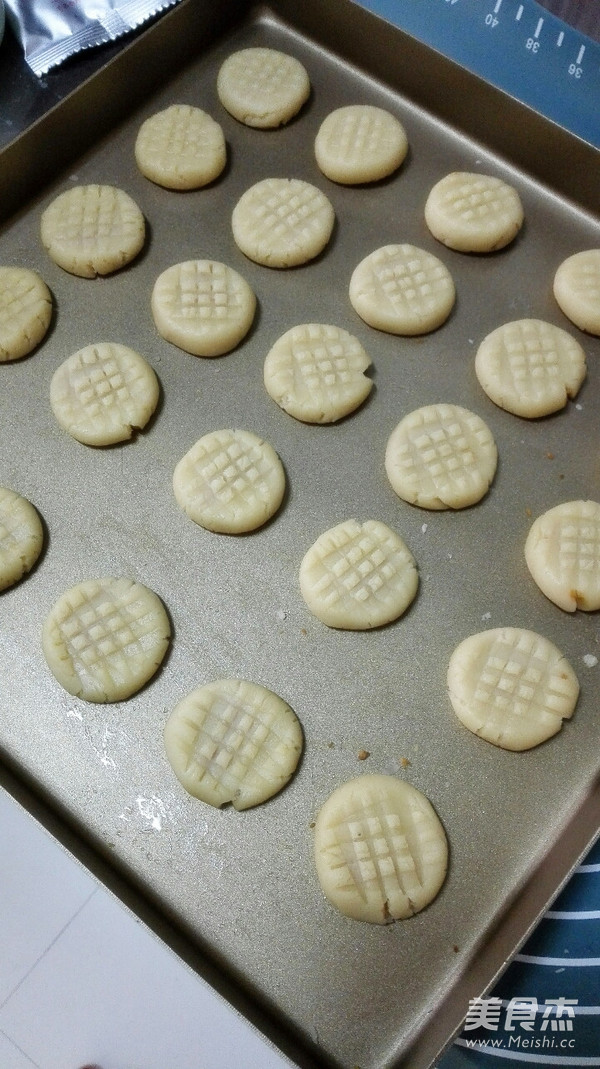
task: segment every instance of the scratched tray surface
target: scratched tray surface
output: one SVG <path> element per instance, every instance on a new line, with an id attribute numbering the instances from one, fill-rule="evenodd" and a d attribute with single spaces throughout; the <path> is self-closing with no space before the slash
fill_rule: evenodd
<path id="1" fill-rule="evenodd" d="M 599 243 L 598 227 L 586 214 L 535 184 L 368 75 L 368 40 L 362 72 L 272 17 L 256 17 L 211 47 L 5 227 L 0 237 L 0 261 L 38 268 L 54 294 L 57 312 L 51 335 L 32 357 L 0 368 L 0 479 L 34 501 L 47 526 L 47 549 L 33 574 L 1 597 L 0 671 L 4 696 L 0 740 L 7 759 L 238 982 L 329 1063 L 373 1069 L 394 1064 L 426 1021 L 585 798 L 598 771 L 596 673 L 582 659 L 597 650 L 597 615 L 565 615 L 542 596 L 527 573 L 522 548 L 532 517 L 565 499 L 600 497 L 598 453 L 599 341 L 578 335 L 588 354 L 589 373 L 575 405 L 544 421 L 524 422 L 495 407 L 480 390 L 472 367 L 477 341 L 504 320 L 533 315 L 569 328 L 550 295 L 553 272 L 567 254 Z M 311 826 L 320 805 L 337 785 L 365 771 L 403 776 L 430 797 L 447 831 L 452 855 L 446 884 L 430 908 L 408 921 L 382 928 L 345 920 L 324 901 L 313 870 Z M 279 796 L 251 811 L 215 810 L 187 796 L 171 772 L 162 745 L 163 724 L 174 703 L 200 683 L 233 675 L 271 687 L 291 704 L 305 728 L 305 754 L 295 778 Z M 47 670 L 40 649 L 41 620 L 64 589 L 83 579 L 112 573 L 130 575 L 157 591 L 172 616 L 174 639 L 165 667 L 144 691 L 121 705 L 94 706 L 66 695 Z M 554 740 L 526 754 L 510 754 L 476 739 L 454 718 L 445 692 L 446 665 L 456 642 L 486 626 L 532 627 L 558 644 L 577 671 L 583 689 L 575 717 Z M 322 531 L 348 517 L 380 519 L 402 534 L 420 565 L 420 590 L 412 608 L 397 624 L 369 633 L 331 631 L 310 615 L 298 591 L 298 567 L 305 551 Z M 496 438 L 500 459 L 496 482 L 480 506 L 456 513 L 424 512 L 399 501 L 387 483 L 382 460 L 388 435 L 405 412 L 436 400 L 460 403 L 482 415 Z M 214 535 L 194 525 L 177 507 L 170 488 L 174 465 L 203 432 L 237 425 L 265 435 L 283 459 L 290 489 L 280 512 L 267 527 L 244 538 Z M 130 443 L 101 451 L 80 445 L 59 428 L 48 405 L 49 382 L 56 366 L 79 346 L 101 340 L 123 341 L 144 353 L 156 370 L 163 390 L 159 410 L 149 429 Z M 270 400 L 261 382 L 264 357 L 276 338 L 292 325 L 308 321 L 338 324 L 356 334 L 373 359 L 375 388 L 362 409 L 336 426 L 316 427 L 297 423 Z M 256 291 L 259 309 L 254 329 L 235 352 L 215 360 L 196 359 L 162 341 L 152 323 L 149 294 L 160 271 L 189 258 L 217 258 L 238 270 Z M 148 218 L 147 249 L 128 270 L 99 281 L 72 278 L 50 262 L 38 243 L 39 214 L 56 194 L 78 182 L 111 182 L 129 191 Z M 346 296 L 352 267 L 375 247 L 394 241 L 410 241 L 439 255 L 454 275 L 459 300 L 448 324 L 430 336 L 405 340 L 369 329 L 353 311 Z M 296 176 L 313 182 L 329 195 L 338 217 L 333 240 L 320 260 L 293 271 L 272 271 L 246 260 L 231 238 L 230 213 L 244 189 L 266 176 Z M 522 234 L 508 251 L 488 257 L 463 256 L 438 246 L 423 224 L 423 200 L 436 179 L 455 168 L 493 172 L 515 183 L 527 216 Z M 136 171 L 132 149 L 141 120 L 174 101 L 197 103 L 219 120 L 227 138 L 230 164 L 221 179 L 203 191 L 178 195 L 150 184 Z M 373 187 L 343 188 L 326 181 L 315 165 L 312 142 L 323 118 L 334 107 L 357 100 L 386 106 L 405 123 L 411 154 L 397 175 Z M 277 132 L 250 130 L 226 115 L 214 87 L 219 64 L 234 48 L 258 43 L 283 48 L 302 60 L 310 73 L 313 95 L 297 120 Z"/>

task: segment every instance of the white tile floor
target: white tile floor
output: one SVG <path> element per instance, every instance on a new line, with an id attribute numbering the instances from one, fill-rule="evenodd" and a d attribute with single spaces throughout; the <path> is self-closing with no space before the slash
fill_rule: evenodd
<path id="1" fill-rule="evenodd" d="M 0 1069 L 79 1069 L 87 1064 L 112 1069 L 289 1069 L 292 1065 L 262 1037 L 47 833 L 5 790 L 0 790 Z"/>

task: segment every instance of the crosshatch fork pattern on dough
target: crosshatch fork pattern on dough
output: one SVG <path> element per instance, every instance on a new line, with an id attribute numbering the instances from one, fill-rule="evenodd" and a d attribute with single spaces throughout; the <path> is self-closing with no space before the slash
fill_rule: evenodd
<path id="1" fill-rule="evenodd" d="M 152 310 L 157 328 L 164 338 L 186 351 L 199 356 L 217 356 L 229 351 L 239 343 L 249 330 L 254 317 L 256 302 L 254 293 L 244 278 L 226 264 L 210 260 L 193 260 L 183 262 L 166 269 L 156 280 L 152 294 Z"/>
<path id="2" fill-rule="evenodd" d="M 374 775 L 359 777 L 337 789 L 324 804 L 317 818 L 315 837 L 315 860 L 322 887 L 330 901 L 344 913 L 357 919 L 380 923 L 408 917 L 420 910 L 432 900 L 444 879 L 447 861 L 447 842 L 442 826 L 428 799 L 408 783 L 390 776 Z"/>
<path id="3" fill-rule="evenodd" d="M 195 522 L 211 530 L 226 533 L 239 533 L 252 530 L 266 522 L 274 513 L 281 503 L 285 489 L 285 476 L 281 462 L 274 449 L 258 436 L 248 431 L 224 429 L 207 434 L 194 445 L 176 466 L 173 478 L 173 489 L 178 503 Z"/>
<path id="4" fill-rule="evenodd" d="M 165 744 L 169 760 L 182 785 L 194 796 L 216 807 L 231 802 L 236 809 L 244 809 L 264 801 L 285 786 L 296 767 L 302 747 L 302 729 L 293 711 L 280 697 L 262 686 L 242 680 L 220 680 L 196 689 L 176 706 L 165 727 Z"/>
<path id="5" fill-rule="evenodd" d="M 572 501 L 556 506 L 536 519 L 532 525 L 526 540 L 525 551 L 526 562 L 534 579 L 544 594 L 566 612 L 578 609 L 593 611 L 600 608 L 600 504 L 594 501 Z"/>
<path id="6" fill-rule="evenodd" d="M 158 596 L 146 587 L 129 579 L 108 578 L 85 581 L 65 592 L 46 619 L 43 630 L 43 648 L 49 666 L 60 683 L 71 693 L 90 701 L 103 702 L 121 700 L 136 692 L 155 673 L 165 654 L 170 634 L 170 627 L 165 610 Z"/>
<path id="7" fill-rule="evenodd" d="M 251 259 L 266 266 L 281 268 L 300 265 L 317 256 L 329 241 L 335 218 L 331 203 L 320 189 L 300 179 L 271 178 L 260 181 L 245 192 L 236 205 L 232 214 L 232 227 L 235 240 L 241 251 Z"/>
<path id="8" fill-rule="evenodd" d="M 361 524 L 354 519 L 340 524 L 321 535 L 304 557 L 300 571 L 301 592 L 308 606 L 317 617 L 330 626 L 345 629 L 367 629 L 391 622 L 402 614 L 415 597 L 418 585 L 418 575 L 415 560 L 403 541 L 395 532 L 379 521 L 369 520 Z"/>
<path id="9" fill-rule="evenodd" d="M 407 415 L 393 431 L 388 441 L 385 458 L 385 468 L 392 487 L 399 496 L 411 503 L 434 510 L 466 507 L 478 501 L 487 491 L 494 477 L 497 461 L 497 451 L 491 432 L 479 416 L 459 406 L 442 403 L 423 407 Z"/>
<path id="10" fill-rule="evenodd" d="M 400 335 L 418 335 L 437 329 L 447 318 L 455 302 L 454 282 L 446 266 L 435 256 L 410 244 L 392 245 L 379 248 L 362 260 L 355 269 L 350 280 L 349 295 L 352 306 L 365 322 L 377 329 Z"/>
<path id="11" fill-rule="evenodd" d="M 571 717 L 578 697 L 579 685 L 572 668 L 558 649 L 547 639 L 529 630 L 517 628 L 499 628 L 473 635 L 463 641 L 455 650 L 450 660 L 448 671 L 448 684 L 451 701 L 457 715 L 463 724 L 476 734 L 494 744 L 510 750 L 524 750 L 537 745 L 557 733 L 561 728 L 563 719 Z"/>

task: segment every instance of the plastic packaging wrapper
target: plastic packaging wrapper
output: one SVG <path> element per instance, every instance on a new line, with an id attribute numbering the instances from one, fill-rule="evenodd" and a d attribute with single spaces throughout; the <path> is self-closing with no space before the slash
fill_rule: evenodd
<path id="1" fill-rule="evenodd" d="M 71 0 L 67 3 L 56 0 L 5 0 L 7 16 L 22 46 L 27 64 L 36 75 L 41 76 L 82 50 L 115 40 L 175 4 L 179 0 Z"/>

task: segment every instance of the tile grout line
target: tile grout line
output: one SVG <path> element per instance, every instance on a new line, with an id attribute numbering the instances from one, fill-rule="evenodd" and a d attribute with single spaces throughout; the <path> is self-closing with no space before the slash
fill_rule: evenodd
<path id="1" fill-rule="evenodd" d="M 62 927 L 45 947 L 19 981 L 11 990 L 4 1000 L 0 1001 L 0 1013 L 7 1005 L 15 993 L 19 990 L 22 985 L 31 975 L 34 970 L 48 952 L 56 943 L 98 892 L 101 886 L 97 885 L 94 888 Z"/>
<path id="2" fill-rule="evenodd" d="M 37 1062 L 34 1062 L 24 1050 L 0 1027 L 0 1036 L 3 1036 L 11 1046 L 21 1054 L 31 1065 L 33 1069 L 42 1069 Z"/>

